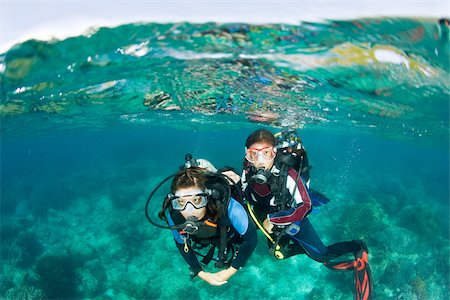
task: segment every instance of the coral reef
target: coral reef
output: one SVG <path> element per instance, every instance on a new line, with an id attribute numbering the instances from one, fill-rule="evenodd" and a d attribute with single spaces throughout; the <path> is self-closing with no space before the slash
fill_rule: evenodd
<path id="1" fill-rule="evenodd" d="M 387 215 L 383 209 L 379 202 L 369 199 L 365 201 L 361 201 L 361 203 L 357 205 L 349 204 L 351 205 L 344 205 L 344 208 L 337 221 L 337 226 L 339 226 L 339 236 L 355 239 L 359 238 L 369 242 L 372 240 L 374 235 L 386 228 L 388 222 L 386 217 Z"/>
<path id="2" fill-rule="evenodd" d="M 416 295 L 419 300 L 422 300 L 429 299 L 429 297 L 427 291 L 427 285 L 423 278 L 419 277 L 415 277 L 417 278 L 414 278 L 411 284 L 412 288 L 412 292 Z"/>
<path id="3" fill-rule="evenodd" d="M 1 274 L 0 277 L 0 297 L 4 298 L 9 290 L 15 287 L 15 285 L 13 281 L 9 278 L 3 274 Z"/>
<path id="4" fill-rule="evenodd" d="M 74 257 L 58 255 L 46 255 L 39 259 L 36 264 L 36 273 L 39 279 L 39 285 L 48 297 L 53 299 L 56 298 L 75 298 L 79 297 L 77 290 L 77 282 L 76 269 L 79 265 L 79 264 Z"/>
<path id="5" fill-rule="evenodd" d="M 415 233 L 421 237 L 427 239 L 434 238 L 439 236 L 443 238 L 449 237 L 445 233 L 445 228 L 436 217 L 436 212 L 431 211 L 434 208 L 429 208 L 424 210 L 420 204 L 416 206 L 407 206 L 402 209 L 399 213 L 399 218 L 398 225 L 399 225 Z M 437 239 L 432 239 L 435 241 Z"/>
<path id="6" fill-rule="evenodd" d="M 21 252 L 20 259 L 18 263 L 18 267 L 26 268 L 31 267 L 34 263 L 36 259 L 43 251 L 43 247 L 39 240 L 37 235 L 33 232 L 23 232 L 18 235 L 16 242 L 17 246 L 21 248 Z"/>
<path id="7" fill-rule="evenodd" d="M 107 275 L 103 265 L 97 262 L 90 262 L 92 263 L 87 263 L 82 267 L 81 267 L 76 270 L 78 281 L 80 284 L 79 289 L 80 293 L 86 297 L 92 298 L 100 295 L 104 292 L 107 280 Z"/>
<path id="8" fill-rule="evenodd" d="M 21 286 L 23 287 L 18 287 L 12 288 L 8 290 L 5 296 L 6 299 L 12 299 L 41 300 L 48 299 L 48 298 L 43 291 L 35 287 L 29 286 Z"/>

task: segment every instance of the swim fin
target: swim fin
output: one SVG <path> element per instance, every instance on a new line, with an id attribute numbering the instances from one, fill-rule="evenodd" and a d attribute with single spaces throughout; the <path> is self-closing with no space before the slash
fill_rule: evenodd
<path id="1" fill-rule="evenodd" d="M 370 267 L 368 261 L 368 252 L 367 247 L 364 242 L 360 241 L 354 241 L 360 245 L 360 250 L 355 253 L 355 260 L 352 261 L 334 262 L 327 261 L 323 263 L 327 268 L 338 271 L 348 271 L 353 270 L 355 279 L 355 300 L 367 300 L 372 298 L 372 285 L 371 272 Z"/>
<path id="2" fill-rule="evenodd" d="M 327 204 L 330 200 L 330 199 L 321 193 L 317 191 L 310 189 L 308 192 L 313 206 L 321 206 Z"/>
<path id="3" fill-rule="evenodd" d="M 360 251 L 356 254 L 355 271 L 355 295 L 357 300 L 364 299 L 362 300 L 371 299 L 372 295 L 372 280 L 371 271 L 368 260 L 368 251 L 366 245 L 360 241 L 361 247 Z"/>

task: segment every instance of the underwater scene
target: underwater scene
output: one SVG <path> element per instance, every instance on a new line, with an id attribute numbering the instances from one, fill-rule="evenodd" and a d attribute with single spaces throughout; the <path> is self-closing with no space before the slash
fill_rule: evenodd
<path id="1" fill-rule="evenodd" d="M 187 153 L 208 160 L 218 168 L 230 166 L 241 172 L 245 154 L 245 139 L 254 130 L 264 128 L 276 132 L 286 129 L 297 130 L 307 151 L 311 169 L 310 187 L 326 195 L 332 201 L 315 209 L 308 217 L 325 245 L 360 238 L 368 245 L 374 299 L 448 299 L 450 279 L 449 206 L 449 147 L 450 45 L 448 20 L 395 18 L 379 18 L 315 23 L 254 25 L 250 24 L 139 23 L 110 28 L 92 28 L 83 35 L 52 41 L 27 40 L 0 54 L 1 210 L 0 299 L 351 299 L 355 296 L 353 272 L 334 272 L 303 254 L 280 261 L 269 254 L 266 239 L 259 230 L 257 247 L 244 266 L 223 286 L 211 286 L 199 278 L 190 279 L 188 266 L 178 251 L 170 231 L 152 226 L 145 217 L 144 207 L 149 194 L 163 179 L 179 170 Z M 170 182 L 158 189 L 150 204 L 151 219 L 164 225 L 157 215 L 170 188 Z M 205 270 L 216 272 L 212 262 Z"/>

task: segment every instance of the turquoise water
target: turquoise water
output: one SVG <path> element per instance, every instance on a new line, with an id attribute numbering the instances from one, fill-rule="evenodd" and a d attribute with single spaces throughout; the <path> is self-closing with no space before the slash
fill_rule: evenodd
<path id="1" fill-rule="evenodd" d="M 305 23 L 300 25 L 192 24 L 129 24 L 114 28 L 101 28 L 80 36 L 52 42 L 27 41 L 0 55 L 1 171 L 1 261 L 0 296 L 8 299 L 33 298 L 160 299 L 242 299 L 259 297 L 265 299 L 351 299 L 353 292 L 353 274 L 333 272 L 303 255 L 279 262 L 268 255 L 266 242 L 261 235 L 257 248 L 245 267 L 223 287 L 212 287 L 198 279 L 190 280 L 187 267 L 174 245 L 170 232 L 152 227 L 146 221 L 143 208 L 149 192 L 161 180 L 174 172 L 183 161 L 185 152 L 208 159 L 218 167 L 230 165 L 240 170 L 246 136 L 256 128 L 298 128 L 313 166 L 311 186 L 327 195 L 333 200 L 309 217 L 325 243 L 361 238 L 368 243 L 374 283 L 374 294 L 377 299 L 447 299 L 449 279 L 449 48 L 448 27 L 433 20 L 391 19 L 364 19 L 351 22 Z M 161 203 L 151 203 L 155 214 Z M 156 195 L 162 200 L 165 187 Z"/>

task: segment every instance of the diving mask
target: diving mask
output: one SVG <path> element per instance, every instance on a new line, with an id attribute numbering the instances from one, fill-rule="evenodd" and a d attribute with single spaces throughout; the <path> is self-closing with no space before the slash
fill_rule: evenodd
<path id="1" fill-rule="evenodd" d="M 195 191 L 189 191 L 188 194 L 184 193 L 180 193 L 178 192 L 174 194 L 169 195 L 173 209 L 180 211 L 184 211 L 189 203 L 194 207 L 198 209 L 202 208 L 206 206 L 208 202 L 207 196 L 209 195 L 206 191 L 197 190 Z"/>
<path id="2" fill-rule="evenodd" d="M 266 146 L 268 147 L 258 148 L 246 148 L 246 155 L 245 157 L 249 162 L 254 163 L 259 161 L 261 162 L 273 160 L 275 157 L 277 149 L 275 147 L 271 146 Z"/>

